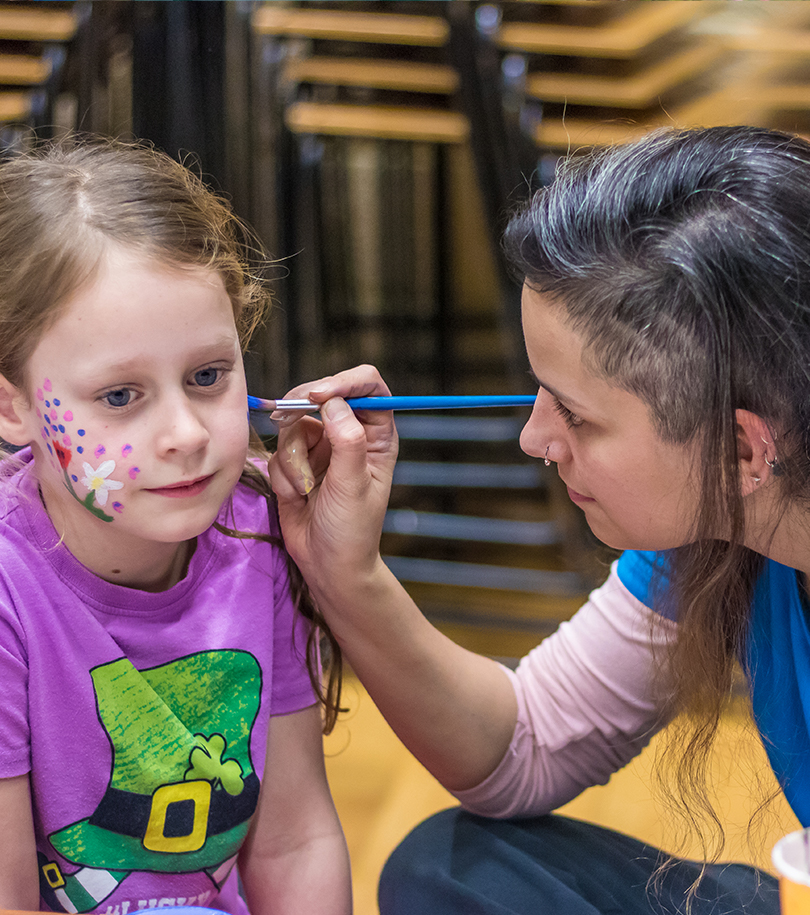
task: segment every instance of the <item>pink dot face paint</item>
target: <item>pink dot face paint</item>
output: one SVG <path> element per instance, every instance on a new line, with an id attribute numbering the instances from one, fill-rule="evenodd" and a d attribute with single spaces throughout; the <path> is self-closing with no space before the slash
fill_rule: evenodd
<path id="1" fill-rule="evenodd" d="M 58 396 L 53 396 L 53 385 L 47 377 L 37 389 L 37 397 L 44 404 L 44 411 L 37 409 L 37 414 L 42 423 L 41 435 L 54 470 L 61 474 L 64 485 L 70 494 L 94 516 L 106 522 L 115 520 L 110 510 L 119 515 L 124 512 L 124 503 L 118 499 L 112 500 L 109 496 L 125 487 L 119 478 L 124 472 L 134 481 L 139 471 L 137 467 L 127 467 L 134 446 L 126 442 L 120 449 L 121 461 L 107 458 L 107 445 L 99 442 L 88 457 L 86 445 L 80 443 L 85 439 L 87 430 L 77 423 L 72 409 L 66 408 Z"/>

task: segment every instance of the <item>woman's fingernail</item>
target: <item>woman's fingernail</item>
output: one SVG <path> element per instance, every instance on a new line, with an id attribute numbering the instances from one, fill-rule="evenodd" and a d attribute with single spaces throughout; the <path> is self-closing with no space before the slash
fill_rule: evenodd
<path id="1" fill-rule="evenodd" d="M 327 392 L 329 389 L 329 385 L 325 383 L 321 383 L 311 388 L 309 392 L 311 394 L 321 394 Z"/>
<path id="2" fill-rule="evenodd" d="M 330 420 L 335 421 L 345 418 L 352 414 L 351 408 L 342 399 L 331 399 L 322 406 L 322 411 Z"/>
<path id="3" fill-rule="evenodd" d="M 315 486 L 314 474 L 308 461 L 306 449 L 302 443 L 291 441 L 285 445 L 288 461 L 300 478 L 296 482 L 300 487 L 304 495 L 308 495 Z"/>

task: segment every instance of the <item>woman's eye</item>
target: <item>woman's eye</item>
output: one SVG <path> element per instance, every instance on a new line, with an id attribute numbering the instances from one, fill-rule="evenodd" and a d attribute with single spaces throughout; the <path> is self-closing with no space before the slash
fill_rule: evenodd
<path id="1" fill-rule="evenodd" d="M 557 398 L 554 398 L 554 408 L 563 418 L 566 423 L 569 427 L 575 427 L 581 425 L 584 421 L 561 403 Z"/>
<path id="2" fill-rule="evenodd" d="M 123 407 L 128 405 L 131 401 L 132 393 L 129 389 L 124 388 L 108 392 L 101 399 L 111 407 Z"/>
<path id="3" fill-rule="evenodd" d="M 205 387 L 214 385 L 219 379 L 221 371 L 220 369 L 212 368 L 206 368 L 196 372 L 194 376 L 194 381 L 198 386 Z"/>

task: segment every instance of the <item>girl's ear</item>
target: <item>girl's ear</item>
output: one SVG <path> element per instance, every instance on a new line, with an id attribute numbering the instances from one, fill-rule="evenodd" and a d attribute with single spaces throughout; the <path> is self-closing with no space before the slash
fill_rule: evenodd
<path id="1" fill-rule="evenodd" d="M 768 481 L 773 474 L 773 468 L 777 461 L 776 438 L 764 420 L 756 414 L 739 408 L 736 412 L 739 466 L 742 494 L 747 495 Z"/>
<path id="2" fill-rule="evenodd" d="M 11 445 L 22 446 L 30 444 L 32 439 L 28 423 L 27 399 L 22 391 L 10 383 L 4 376 L 0 374 L 0 437 Z"/>

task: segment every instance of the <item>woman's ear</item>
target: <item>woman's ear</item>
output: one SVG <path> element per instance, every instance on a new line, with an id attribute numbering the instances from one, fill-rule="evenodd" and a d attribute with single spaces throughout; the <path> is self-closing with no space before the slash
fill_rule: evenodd
<path id="1" fill-rule="evenodd" d="M 28 426 L 28 402 L 24 393 L 18 388 L 10 383 L 4 376 L 0 374 L 0 438 L 12 445 L 21 446 L 30 444 L 32 440 L 31 431 Z"/>
<path id="2" fill-rule="evenodd" d="M 777 458 L 775 442 L 776 438 L 764 420 L 756 414 L 748 410 L 736 409 L 739 470 L 743 496 L 747 495 L 766 482 L 773 474 Z"/>

